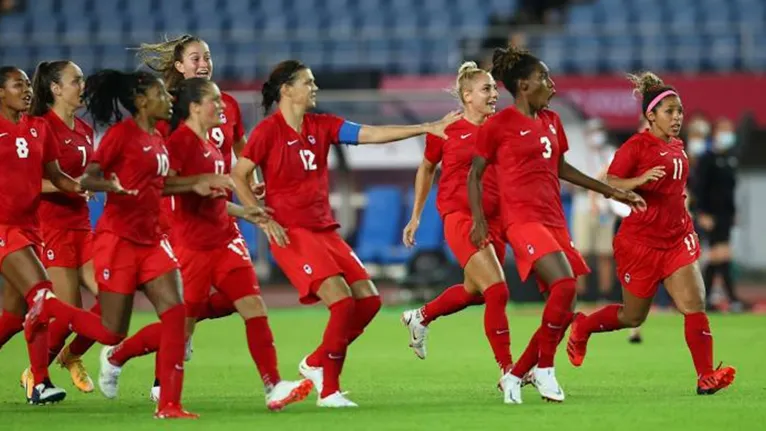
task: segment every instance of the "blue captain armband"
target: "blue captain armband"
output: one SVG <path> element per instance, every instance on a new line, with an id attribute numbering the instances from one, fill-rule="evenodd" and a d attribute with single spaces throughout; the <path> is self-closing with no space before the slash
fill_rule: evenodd
<path id="1" fill-rule="evenodd" d="M 359 142 L 359 134 L 362 126 L 356 123 L 348 121 L 344 121 L 338 132 L 338 142 L 348 145 L 357 145 Z"/>

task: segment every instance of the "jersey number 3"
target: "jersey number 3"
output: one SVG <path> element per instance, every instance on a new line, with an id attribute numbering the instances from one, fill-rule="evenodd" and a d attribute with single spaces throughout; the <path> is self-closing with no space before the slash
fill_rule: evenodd
<path id="1" fill-rule="evenodd" d="M 304 170 L 308 171 L 312 171 L 317 170 L 317 166 L 315 162 L 315 154 L 311 150 L 307 149 L 300 149 L 299 152 L 300 157 L 304 166 Z"/>
<path id="2" fill-rule="evenodd" d="M 544 149 L 542 153 L 543 158 L 548 159 L 550 159 L 552 155 L 552 144 L 549 138 L 545 136 L 540 137 L 540 142 L 544 147 Z"/>

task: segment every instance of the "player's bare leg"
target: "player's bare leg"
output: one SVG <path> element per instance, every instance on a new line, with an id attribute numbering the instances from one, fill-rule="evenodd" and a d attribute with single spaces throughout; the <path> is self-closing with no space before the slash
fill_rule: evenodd
<path id="1" fill-rule="evenodd" d="M 701 395 L 713 394 L 733 383 L 737 371 L 732 367 L 723 367 L 713 368 L 713 339 L 705 309 L 705 288 L 697 261 L 679 269 L 664 280 L 665 287 L 673 299 L 677 309 L 684 315 L 685 336 L 687 344 L 691 353 L 697 376 L 697 393 Z"/>
<path id="2" fill-rule="evenodd" d="M 567 351 L 570 362 L 578 368 L 583 363 L 587 350 L 587 342 L 592 333 L 613 331 L 625 328 L 637 328 L 644 323 L 649 313 L 653 299 L 652 297 L 646 298 L 637 297 L 623 287 L 622 291 L 623 303 L 608 305 L 587 316 L 582 313 L 576 313 L 573 321 L 567 346 Z"/>
<path id="3" fill-rule="evenodd" d="M 312 381 L 319 394 L 317 405 L 321 407 L 357 407 L 358 405 L 348 399 L 342 394 L 340 386 L 340 376 L 345 359 L 348 345 L 349 330 L 354 314 L 355 302 L 350 288 L 341 275 L 329 277 L 321 282 L 316 294 L 329 309 L 330 315 L 323 337 L 322 344 L 318 349 L 322 354 L 321 367 L 312 366 L 307 363 L 306 358 L 300 364 L 299 371 L 304 377 Z"/>

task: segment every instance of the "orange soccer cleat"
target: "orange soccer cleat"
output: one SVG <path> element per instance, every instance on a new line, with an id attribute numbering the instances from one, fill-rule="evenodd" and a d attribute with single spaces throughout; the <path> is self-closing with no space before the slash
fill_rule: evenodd
<path id="1" fill-rule="evenodd" d="M 199 419 L 199 414 L 191 413 L 183 409 L 182 405 L 171 403 L 167 403 L 162 409 L 158 409 L 155 413 L 154 417 L 157 419 Z"/>
<path id="2" fill-rule="evenodd" d="M 580 335 L 578 330 L 580 324 L 585 317 L 584 313 L 576 313 L 572 323 L 567 344 L 567 353 L 571 364 L 576 367 L 582 366 L 587 350 L 588 336 L 584 337 Z"/>
<path id="3" fill-rule="evenodd" d="M 710 395 L 714 394 L 720 390 L 724 389 L 732 384 L 735 378 L 736 373 L 736 369 L 728 366 L 722 368 L 722 364 L 720 364 L 714 371 L 702 376 L 698 379 L 697 392 L 698 395 Z"/>

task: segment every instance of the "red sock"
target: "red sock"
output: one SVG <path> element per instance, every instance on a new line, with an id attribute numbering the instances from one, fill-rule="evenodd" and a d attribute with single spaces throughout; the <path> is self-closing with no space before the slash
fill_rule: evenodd
<path id="1" fill-rule="evenodd" d="M 81 335 L 77 335 L 74 339 L 69 345 L 69 353 L 74 356 L 81 356 L 87 352 L 95 343 L 95 340 L 89 338 Z M 100 304 L 97 302 L 90 310 L 90 312 L 96 315 L 101 316 L 101 311 Z"/>
<path id="2" fill-rule="evenodd" d="M 698 378 L 713 371 L 713 339 L 710 328 L 708 318 L 704 312 L 696 312 L 698 313 L 687 314 L 684 319 L 685 339 L 691 354 Z"/>
<path id="3" fill-rule="evenodd" d="M 569 318 L 571 305 L 576 295 L 576 283 L 574 278 L 565 278 L 552 283 L 550 287 L 550 293 L 545 305 L 543 312 L 541 329 L 543 330 L 539 339 L 539 352 L 538 367 L 543 368 L 548 368 L 553 366 L 557 346 L 562 332 L 568 323 L 567 319 Z"/>
<path id="4" fill-rule="evenodd" d="M 232 314 L 236 312 L 236 309 L 231 301 L 221 292 L 215 292 L 208 297 L 199 313 L 197 321 L 208 319 L 214 319 L 224 317 Z"/>
<path id="5" fill-rule="evenodd" d="M 27 343 L 28 352 L 30 361 L 30 368 L 34 378 L 34 384 L 36 385 L 41 383 L 49 378 L 48 371 L 48 341 L 49 337 L 47 333 L 47 325 L 43 325 L 39 332 L 37 332 L 35 337 Z"/>
<path id="6" fill-rule="evenodd" d="M 158 322 L 145 326 L 133 335 L 127 338 L 113 349 L 108 361 L 117 366 L 123 366 L 128 360 L 154 352 L 159 349 L 162 335 L 162 322 Z"/>
<path id="7" fill-rule="evenodd" d="M 381 301 L 378 295 L 355 300 L 355 307 L 350 330 L 348 343 L 349 345 L 360 336 L 381 308 Z M 316 367 L 321 367 L 324 354 L 321 343 L 315 351 L 307 357 L 306 361 L 309 366 Z"/>
<path id="8" fill-rule="evenodd" d="M 278 369 L 277 354 L 274 343 L 273 335 L 269 325 L 267 317 L 263 316 L 249 319 L 245 321 L 247 340 L 249 350 L 252 358 L 258 369 L 265 387 L 271 387 L 282 381 Z"/>
<path id="9" fill-rule="evenodd" d="M 169 404 L 180 405 L 183 386 L 184 371 L 185 335 L 185 309 L 183 304 L 179 304 L 167 310 L 160 316 L 161 324 L 161 336 L 159 349 L 161 354 L 160 363 L 160 379 L 162 386 L 158 408 L 162 409 Z"/>
<path id="10" fill-rule="evenodd" d="M 535 366 L 538 364 L 539 356 L 539 341 L 543 330 L 540 326 L 532 337 L 526 348 L 512 369 L 512 374 L 517 377 L 521 378 Z M 557 346 L 564 337 L 572 321 L 574 314 L 570 311 L 566 316 L 565 322 L 566 323 L 559 332 L 557 339 Z"/>
<path id="11" fill-rule="evenodd" d="M 617 330 L 626 327 L 619 320 L 619 313 L 623 306 L 619 304 L 613 304 L 604 307 L 589 315 L 577 326 L 579 337 L 586 337 L 593 333 L 606 332 Z"/>
<path id="12" fill-rule="evenodd" d="M 484 325 L 486 335 L 492 349 L 495 359 L 497 363 L 503 371 L 507 370 L 512 364 L 512 357 L 510 349 L 510 334 L 506 310 L 509 294 L 508 289 L 505 282 L 499 282 L 486 289 L 483 294 L 485 302 Z"/>
<path id="13" fill-rule="evenodd" d="M 45 309 L 47 313 L 61 323 L 67 325 L 76 333 L 97 341 L 102 344 L 111 346 L 119 343 L 125 337 L 107 329 L 102 325 L 100 316 L 92 313 L 89 311 L 77 308 L 63 302 L 55 297 L 47 299 L 45 303 Z"/>
<path id="14" fill-rule="evenodd" d="M 49 340 L 48 351 L 48 365 L 52 364 L 56 357 L 63 348 L 66 342 L 67 337 L 71 334 L 71 329 L 70 331 L 67 321 L 56 319 L 49 324 L 48 333 Z"/>
<path id="15" fill-rule="evenodd" d="M 17 333 L 21 332 L 23 328 L 24 317 L 16 315 L 4 309 L 0 315 L 0 348 Z M 6 288 L 9 288 L 6 283 Z"/>
<path id="16" fill-rule="evenodd" d="M 427 325 L 439 317 L 449 315 L 458 312 L 471 305 L 477 305 L 483 303 L 484 299 L 482 296 L 474 295 L 466 291 L 463 284 L 458 284 L 450 287 L 441 293 L 438 297 L 431 301 L 421 308 L 421 313 L 423 317 L 422 325 Z"/>
<path id="17" fill-rule="evenodd" d="M 340 391 L 340 376 L 346 356 L 348 341 L 348 331 L 354 315 L 354 299 L 349 297 L 336 302 L 329 307 L 330 315 L 324 334 L 323 341 L 324 356 L 322 361 L 323 373 L 323 388 L 321 396 L 323 398 L 336 392 Z"/>

